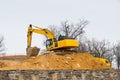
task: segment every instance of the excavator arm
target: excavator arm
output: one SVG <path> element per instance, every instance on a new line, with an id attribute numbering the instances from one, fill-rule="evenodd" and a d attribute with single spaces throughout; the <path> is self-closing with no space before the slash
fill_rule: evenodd
<path id="1" fill-rule="evenodd" d="M 40 48 L 35 47 L 31 47 L 32 35 L 34 33 L 45 35 L 48 39 L 54 39 L 55 38 L 54 34 L 50 31 L 49 30 L 40 28 L 41 27 L 34 26 L 34 27 L 33 29 L 31 23 L 28 27 L 27 38 L 27 46 L 26 50 L 27 56 L 37 56 L 40 50 Z"/>

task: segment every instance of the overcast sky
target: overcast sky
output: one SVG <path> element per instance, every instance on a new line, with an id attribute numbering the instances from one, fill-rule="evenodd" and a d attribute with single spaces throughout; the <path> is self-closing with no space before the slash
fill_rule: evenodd
<path id="1" fill-rule="evenodd" d="M 5 43 L 7 55 L 10 55 L 25 54 L 26 47 L 27 29 L 29 24 L 37 25 L 39 26 L 46 27 L 50 25 L 57 25 L 59 26 L 62 21 L 69 20 L 74 23 L 77 23 L 79 19 L 85 19 L 89 21 L 90 23 L 87 25 L 86 30 L 86 36 L 89 38 L 94 38 L 98 40 L 102 40 L 105 39 L 110 41 L 111 42 L 115 42 L 120 40 L 120 0 L 0 0 L 0 34 L 4 36 L 5 40 L 4 43 Z M 37 36 L 35 37 L 39 37 L 39 41 L 35 40 L 33 40 L 37 42 L 33 43 L 34 46 L 36 44 L 39 45 L 38 47 L 42 47 L 42 41 L 41 39 L 45 37 L 43 36 Z"/>

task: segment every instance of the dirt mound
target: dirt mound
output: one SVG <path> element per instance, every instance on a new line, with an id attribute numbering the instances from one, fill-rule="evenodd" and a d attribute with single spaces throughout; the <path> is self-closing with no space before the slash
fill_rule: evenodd
<path id="1" fill-rule="evenodd" d="M 103 69 L 110 68 L 108 67 L 103 63 L 97 60 L 91 55 L 87 53 L 70 54 L 61 55 L 57 55 L 54 53 L 50 53 L 48 54 L 44 54 L 37 56 L 38 57 L 28 59 L 20 62 L 12 61 L 0 61 L 0 70 L 5 70 L 16 69 L 25 70 L 29 69 L 36 70 L 73 70 L 88 69 Z M 5 65 L 1 67 L 2 64 Z"/>
<path id="2" fill-rule="evenodd" d="M 18 61 L 27 59 L 28 57 L 25 55 L 16 55 L 12 56 L 0 56 L 0 60 L 18 60 Z"/>

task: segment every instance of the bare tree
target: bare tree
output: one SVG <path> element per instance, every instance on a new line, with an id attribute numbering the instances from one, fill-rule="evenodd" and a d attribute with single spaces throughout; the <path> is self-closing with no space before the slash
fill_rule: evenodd
<path id="1" fill-rule="evenodd" d="M 83 53 L 88 52 L 88 47 L 86 43 L 87 40 L 88 42 L 88 40 L 86 36 L 80 36 L 79 38 L 78 36 L 79 46 L 77 49 L 78 52 Z"/>
<path id="2" fill-rule="evenodd" d="M 113 53 L 116 55 L 117 59 L 117 66 L 119 70 L 120 68 L 120 42 L 118 42 L 117 45 L 116 44 L 113 48 Z"/>
<path id="3" fill-rule="evenodd" d="M 114 58 L 114 54 L 112 52 L 112 48 L 110 52 L 105 54 L 104 57 L 110 61 L 111 62 L 112 62 Z"/>
<path id="4" fill-rule="evenodd" d="M 83 52 L 81 53 L 87 52 L 87 44 L 86 46 L 85 42 L 79 41 L 79 46 L 77 50 L 79 52 Z"/>
<path id="5" fill-rule="evenodd" d="M 57 39 L 58 39 L 59 36 L 61 31 L 60 30 L 57 26 L 53 25 L 50 25 L 49 28 L 52 32 L 52 34 L 53 32 Z"/>
<path id="6" fill-rule="evenodd" d="M 79 23 L 75 24 L 70 23 L 67 21 L 62 22 L 60 27 L 54 25 L 50 26 L 50 30 L 55 34 L 56 34 L 56 38 L 57 37 L 61 34 L 63 35 L 64 33 L 64 36 L 69 37 L 76 39 L 77 37 L 81 35 L 85 32 L 84 29 L 88 23 L 88 21 L 86 20 L 80 20 Z"/>
<path id="7" fill-rule="evenodd" d="M 81 35 L 85 32 L 84 29 L 88 23 L 88 21 L 86 20 L 80 20 L 79 23 L 75 24 L 72 24 L 71 22 L 71 24 L 67 21 L 65 21 L 61 23 L 62 28 L 61 29 L 62 33 L 64 33 L 66 37 L 71 37 L 75 39 L 76 38 Z"/>
<path id="8" fill-rule="evenodd" d="M 97 55 L 99 57 L 104 57 L 104 54 L 109 53 L 107 52 L 111 51 L 111 50 L 109 46 L 110 43 L 104 40 L 103 41 L 99 41 L 92 39 L 94 40 L 90 41 L 87 42 L 88 50 L 89 53 L 93 53 Z"/>
<path id="9" fill-rule="evenodd" d="M 3 52 L 5 49 L 3 42 L 4 41 L 4 37 L 2 35 L 0 38 L 0 55 L 5 55 L 5 53 Z"/>

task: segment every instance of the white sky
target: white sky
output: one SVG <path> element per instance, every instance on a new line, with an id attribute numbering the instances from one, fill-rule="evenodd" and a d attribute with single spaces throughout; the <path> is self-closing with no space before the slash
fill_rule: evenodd
<path id="1" fill-rule="evenodd" d="M 4 36 L 7 55 L 21 54 L 25 54 L 26 45 L 27 31 L 28 25 L 31 24 L 38 25 L 44 27 L 55 24 L 59 26 L 61 21 L 69 20 L 75 23 L 79 21 L 78 20 L 82 18 L 86 19 L 91 22 L 90 23 L 86 28 L 86 34 L 88 37 L 89 38 L 95 38 L 99 40 L 107 39 L 108 40 L 112 42 L 114 42 L 120 40 L 120 0 L 0 0 L 0 34 Z M 36 44 L 38 45 L 39 43 L 39 47 L 43 47 L 41 46 L 42 44 L 41 39 L 45 37 L 43 36 L 39 36 L 39 41 L 35 40 L 33 41 L 36 41 L 34 45 Z"/>

